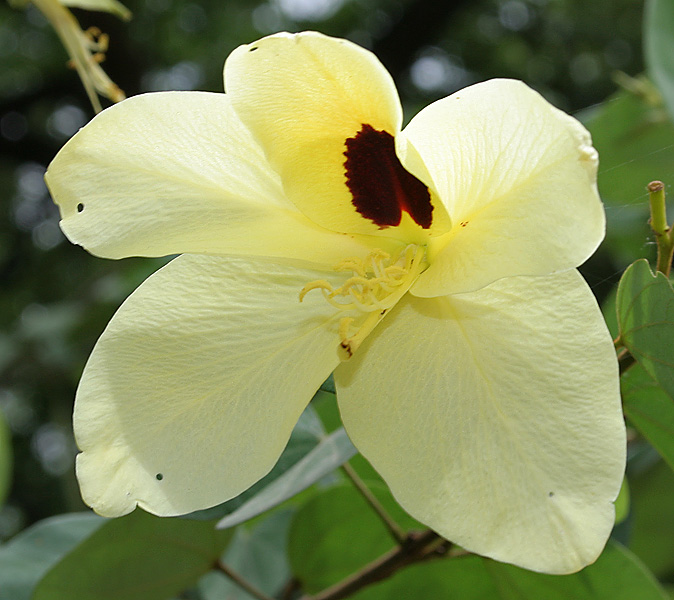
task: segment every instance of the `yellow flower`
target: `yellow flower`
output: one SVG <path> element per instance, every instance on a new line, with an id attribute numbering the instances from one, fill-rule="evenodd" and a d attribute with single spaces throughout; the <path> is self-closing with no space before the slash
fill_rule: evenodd
<path id="1" fill-rule="evenodd" d="M 610 533 L 626 456 L 615 351 L 591 291 L 575 269 L 596 249 L 604 234 L 604 214 L 595 186 L 597 158 L 586 129 L 518 81 L 496 80 L 474 85 L 424 108 L 403 131 L 400 103 L 390 75 L 371 53 L 349 42 L 313 33 L 274 35 L 234 50 L 225 64 L 226 94 L 173 92 L 136 96 L 101 113 L 66 145 L 48 169 L 47 182 L 61 210 L 65 235 L 100 257 L 181 255 L 147 280 L 121 307 L 94 348 L 77 393 L 74 424 L 80 450 L 76 469 L 85 501 L 104 516 L 122 515 L 139 506 L 158 515 L 175 515 L 214 505 L 239 494 L 271 470 L 311 395 L 333 370 L 343 425 L 356 446 L 381 474 L 402 506 L 419 520 L 469 550 L 535 570 L 557 573 L 574 572 L 596 559 Z"/>

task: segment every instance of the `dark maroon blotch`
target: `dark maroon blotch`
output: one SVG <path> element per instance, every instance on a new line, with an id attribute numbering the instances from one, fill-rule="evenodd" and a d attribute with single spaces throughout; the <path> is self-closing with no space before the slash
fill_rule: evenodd
<path id="1" fill-rule="evenodd" d="M 373 221 L 380 229 L 401 224 L 402 211 L 407 212 L 417 224 L 426 230 L 431 226 L 433 207 L 431 203 L 429 190 L 421 181 L 404 169 L 395 152 L 395 144 L 393 136 L 385 131 L 378 131 L 368 124 L 364 124 L 355 137 L 346 139 L 345 164 L 346 184 L 352 195 L 352 202 L 357 211 L 364 217 Z"/>

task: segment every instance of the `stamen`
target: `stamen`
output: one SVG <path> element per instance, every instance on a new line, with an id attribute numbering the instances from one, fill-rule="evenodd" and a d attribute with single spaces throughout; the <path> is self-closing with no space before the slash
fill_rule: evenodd
<path id="1" fill-rule="evenodd" d="M 387 253 L 377 249 L 364 259 L 356 258 L 345 259 L 336 265 L 335 271 L 350 271 L 354 274 L 346 280 L 342 286 L 335 288 L 326 280 L 317 280 L 309 283 L 300 291 L 299 298 L 301 303 L 307 293 L 315 289 L 320 289 L 325 299 L 333 306 L 343 311 L 356 310 L 367 315 L 360 325 L 354 326 L 355 321 L 354 317 L 344 317 L 340 320 L 339 331 L 341 341 L 338 351 L 342 360 L 348 360 L 390 309 L 399 301 L 426 266 L 424 261 L 425 248 L 411 244 L 392 257 Z"/>

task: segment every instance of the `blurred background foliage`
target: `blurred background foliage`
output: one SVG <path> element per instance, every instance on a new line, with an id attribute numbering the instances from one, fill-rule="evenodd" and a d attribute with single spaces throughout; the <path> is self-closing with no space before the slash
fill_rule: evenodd
<path id="1" fill-rule="evenodd" d="M 313 29 L 350 39 L 373 50 L 392 73 L 402 95 L 406 120 L 428 103 L 472 83 L 494 77 L 521 78 L 561 108 L 578 116 L 590 127 L 601 156 L 600 187 L 609 219 L 607 242 L 582 270 L 600 299 L 610 305 L 612 289 L 625 267 L 639 256 L 653 257 L 653 239 L 649 232 L 646 185 L 652 179 L 674 182 L 674 129 L 657 92 L 641 75 L 645 70 L 642 49 L 643 2 L 637 0 L 165 0 L 127 0 L 134 17 L 128 24 L 108 14 L 74 10 L 84 29 L 94 25 L 111 36 L 104 69 L 128 95 L 168 89 L 222 91 L 223 59 L 237 46 L 276 31 Z M 68 243 L 58 228 L 58 214 L 42 181 L 46 166 L 64 142 L 93 116 L 87 96 L 59 41 L 40 12 L 28 3 L 20 10 L 0 2 L 0 426 L 0 542 L 34 522 L 54 514 L 84 509 L 73 474 L 74 447 L 70 419 L 75 388 L 89 352 L 118 305 L 162 261 L 143 259 L 103 261 Z M 664 581 L 674 582 L 674 476 L 647 444 L 636 439 L 630 446 L 631 512 L 618 534 Z M 2 472 L 11 470 L 11 484 L 3 484 Z"/>

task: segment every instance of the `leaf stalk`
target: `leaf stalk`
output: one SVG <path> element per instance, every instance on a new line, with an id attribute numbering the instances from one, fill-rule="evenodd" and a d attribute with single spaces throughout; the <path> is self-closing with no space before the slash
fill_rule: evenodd
<path id="1" fill-rule="evenodd" d="M 668 224 L 666 210 L 665 187 L 663 182 L 655 180 L 649 183 L 647 187 L 649 195 L 650 213 L 651 213 L 650 225 L 656 237 L 657 247 L 657 271 L 662 272 L 667 278 L 670 272 L 674 253 L 674 231 Z"/>
<path id="2" fill-rule="evenodd" d="M 408 537 L 406 543 L 393 549 L 359 571 L 314 596 L 302 596 L 299 600 L 341 600 L 350 596 L 357 591 L 367 586 L 387 578 L 403 567 L 432 558 L 439 558 L 445 555 L 451 543 L 441 539 L 438 534 L 431 530 L 421 532 L 411 533 Z"/>

